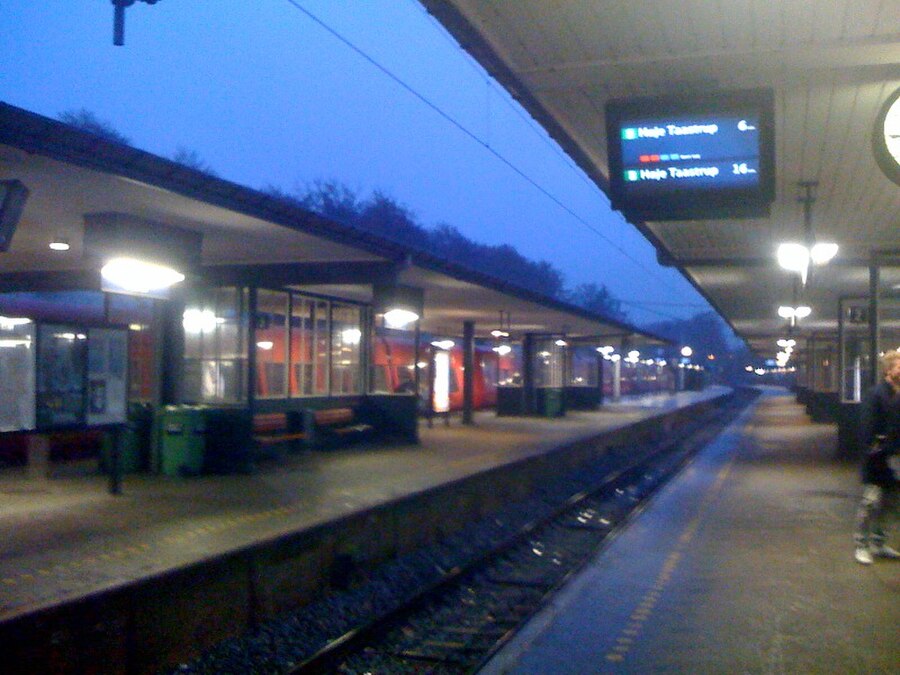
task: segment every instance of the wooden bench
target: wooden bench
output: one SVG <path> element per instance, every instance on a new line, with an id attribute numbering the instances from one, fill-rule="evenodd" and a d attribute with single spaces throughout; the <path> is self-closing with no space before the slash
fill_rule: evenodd
<path id="1" fill-rule="evenodd" d="M 306 439 L 307 435 L 302 431 L 297 429 L 295 424 L 291 424 L 291 418 L 287 412 L 276 412 L 272 413 L 259 413 L 253 416 L 253 440 L 261 446 L 265 446 Z"/>
<path id="2" fill-rule="evenodd" d="M 374 430 L 374 426 L 358 419 L 357 413 L 352 407 L 343 407 L 314 410 L 305 410 L 303 427 L 306 433 L 306 439 L 312 443 L 316 443 L 327 440 L 329 436 L 333 439 L 340 439 L 355 436 L 367 435 Z"/>

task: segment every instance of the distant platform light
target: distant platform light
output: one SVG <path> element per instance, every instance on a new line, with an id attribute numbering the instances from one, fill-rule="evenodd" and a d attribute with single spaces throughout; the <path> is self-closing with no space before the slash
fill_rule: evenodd
<path id="1" fill-rule="evenodd" d="M 56 238 L 49 243 L 49 248 L 52 250 L 61 252 L 70 250 L 70 244 L 66 239 L 62 238 Z"/>

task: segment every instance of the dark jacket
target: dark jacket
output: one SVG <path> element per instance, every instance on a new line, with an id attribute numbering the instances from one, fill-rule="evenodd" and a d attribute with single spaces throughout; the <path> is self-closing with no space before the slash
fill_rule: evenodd
<path id="1" fill-rule="evenodd" d="M 888 458 L 897 455 L 900 448 L 900 393 L 895 392 L 888 382 L 882 381 L 868 392 L 862 411 L 861 439 L 867 451 L 862 467 L 862 478 L 864 483 L 879 485 L 885 487 L 898 485 L 898 479 L 891 470 L 888 464 Z"/>

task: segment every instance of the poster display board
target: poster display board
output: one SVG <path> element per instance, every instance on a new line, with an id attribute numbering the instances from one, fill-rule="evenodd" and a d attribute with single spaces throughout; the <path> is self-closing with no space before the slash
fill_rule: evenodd
<path id="1" fill-rule="evenodd" d="M 37 424 L 39 428 L 80 425 L 85 423 L 84 388 L 86 361 L 87 335 L 77 326 L 62 324 L 41 324 L 38 331 L 38 347 L 36 409 Z"/>
<path id="2" fill-rule="evenodd" d="M 87 404 L 86 421 L 88 425 L 97 425 L 125 423 L 127 415 L 127 383 L 128 340 L 127 331 L 119 329 L 89 329 L 88 334 Z"/>
<path id="3" fill-rule="evenodd" d="M 35 325 L 28 319 L 10 319 L 0 316 L 0 432 L 27 430 L 35 429 L 35 371 L 36 367 L 35 350 Z"/>
<path id="4" fill-rule="evenodd" d="M 124 423 L 127 417 L 127 384 L 128 338 L 126 329 L 86 328 L 68 324 L 39 324 L 37 331 L 36 385 L 33 394 L 35 424 L 38 429 L 45 429 L 86 425 L 93 426 Z"/>

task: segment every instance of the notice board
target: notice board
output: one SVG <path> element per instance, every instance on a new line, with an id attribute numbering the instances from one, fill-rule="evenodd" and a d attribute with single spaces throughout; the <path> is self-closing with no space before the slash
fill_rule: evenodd
<path id="1" fill-rule="evenodd" d="M 6 327 L 0 326 L 0 432 L 35 429 L 35 325 L 30 324 Z"/>

